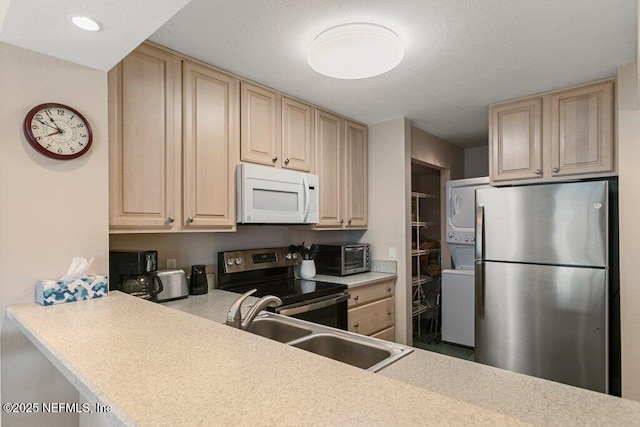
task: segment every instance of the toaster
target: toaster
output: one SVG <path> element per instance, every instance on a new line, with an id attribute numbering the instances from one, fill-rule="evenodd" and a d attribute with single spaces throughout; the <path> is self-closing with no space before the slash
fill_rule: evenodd
<path id="1" fill-rule="evenodd" d="M 186 298 L 188 297 L 189 291 L 186 274 L 182 269 L 168 269 L 166 270 L 158 270 L 155 272 L 162 283 L 163 290 L 157 294 L 157 302 L 163 302 Z"/>

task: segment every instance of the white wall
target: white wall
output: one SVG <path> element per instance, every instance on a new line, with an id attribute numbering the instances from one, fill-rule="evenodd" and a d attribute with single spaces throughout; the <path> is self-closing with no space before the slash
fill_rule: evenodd
<path id="1" fill-rule="evenodd" d="M 410 211 L 411 173 L 410 122 L 404 117 L 381 123 L 369 125 L 368 132 L 369 173 L 368 177 L 369 191 L 369 227 L 362 240 L 372 244 L 372 259 L 389 260 L 389 247 L 397 248 L 397 274 L 395 307 L 396 311 L 396 341 L 403 344 L 411 343 L 411 297 L 410 281 L 411 271 L 408 256 L 410 256 Z"/>
<path id="2" fill-rule="evenodd" d="M 0 42 L 0 126 L 2 130 L 0 168 L 0 310 L 3 316 L 0 354 L 1 402 L 77 401 L 78 393 L 22 334 L 3 315 L 7 305 L 34 302 L 34 285 L 38 279 L 59 277 L 65 273 L 73 256 L 95 257 L 92 273 L 107 273 L 108 240 L 107 77 L 105 73 L 5 44 Z M 94 136 L 93 146 L 87 154 L 75 160 L 61 161 L 49 159 L 34 151 L 23 136 L 22 123 L 27 112 L 37 104 L 56 101 L 77 108 L 90 121 Z M 66 425 L 77 423 L 77 415 L 73 420 L 50 416 L 45 419 L 10 418 L 4 413 L 2 420 L 8 424 L 18 420 L 36 425 Z M 26 364 L 30 366 L 28 373 L 18 368 Z M 74 325 L 59 325 L 72 330 Z"/>
<path id="3" fill-rule="evenodd" d="M 486 146 L 468 148 L 464 150 L 464 177 L 467 178 L 483 177 L 489 175 L 489 154 L 488 145 Z"/>
<path id="4" fill-rule="evenodd" d="M 621 342 L 622 358 L 622 396 L 631 399 L 640 400 L 640 282 L 638 272 L 640 268 L 640 250 L 637 245 L 640 240 L 640 190 L 638 184 L 640 180 L 640 112 L 636 107 L 636 64 L 630 64 L 618 68 L 618 141 L 619 163 L 619 200 L 620 258 Z"/>

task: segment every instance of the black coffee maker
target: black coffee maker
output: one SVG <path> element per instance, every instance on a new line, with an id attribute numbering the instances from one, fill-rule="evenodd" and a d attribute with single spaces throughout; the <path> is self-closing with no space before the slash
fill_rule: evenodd
<path id="1" fill-rule="evenodd" d="M 110 251 L 109 254 L 109 290 L 117 290 L 149 300 L 155 301 L 158 294 L 163 291 L 162 283 L 155 272 L 157 269 L 157 251 L 146 251 L 131 250 L 127 251 Z"/>
<path id="2" fill-rule="evenodd" d="M 192 267 L 189 285 L 189 295 L 200 295 L 208 293 L 208 284 L 206 276 L 206 270 L 205 265 L 193 265 Z"/>

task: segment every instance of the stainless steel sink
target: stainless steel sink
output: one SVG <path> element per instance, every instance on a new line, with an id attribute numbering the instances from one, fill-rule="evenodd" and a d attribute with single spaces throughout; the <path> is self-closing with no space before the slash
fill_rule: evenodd
<path id="1" fill-rule="evenodd" d="M 294 325 L 275 319 L 268 317 L 256 317 L 247 330 L 252 333 L 274 340 L 284 343 L 298 339 L 312 333 L 312 331 L 308 329 L 304 329 Z"/>
<path id="2" fill-rule="evenodd" d="M 336 360 L 356 366 L 364 369 L 368 369 L 388 358 L 392 356 L 392 352 L 388 349 L 382 348 L 372 343 L 364 343 L 331 334 L 318 334 L 291 345 L 335 360 Z"/>
<path id="3" fill-rule="evenodd" d="M 287 344 L 329 358 L 374 372 L 378 371 L 413 351 L 410 347 L 313 323 L 268 312 L 264 312 L 255 318 L 247 330 L 252 333 Z"/>

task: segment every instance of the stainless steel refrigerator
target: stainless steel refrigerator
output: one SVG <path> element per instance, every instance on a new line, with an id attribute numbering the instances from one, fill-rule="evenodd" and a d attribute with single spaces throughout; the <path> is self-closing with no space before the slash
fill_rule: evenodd
<path id="1" fill-rule="evenodd" d="M 476 291 L 475 356 L 477 362 L 601 392 L 609 392 L 609 181 L 592 181 L 556 184 L 484 189 L 476 191 L 476 214 L 475 283 Z"/>

